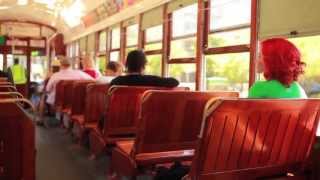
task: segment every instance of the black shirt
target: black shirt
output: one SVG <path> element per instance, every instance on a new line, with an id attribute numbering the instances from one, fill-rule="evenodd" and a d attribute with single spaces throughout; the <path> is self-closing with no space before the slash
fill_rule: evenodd
<path id="1" fill-rule="evenodd" d="M 179 85 L 179 82 L 174 78 L 164 78 L 156 76 L 148 75 L 128 75 L 124 76 L 120 76 L 112 80 L 110 84 L 113 85 L 118 85 L 137 86 L 150 86 L 169 87 L 175 87 Z"/>

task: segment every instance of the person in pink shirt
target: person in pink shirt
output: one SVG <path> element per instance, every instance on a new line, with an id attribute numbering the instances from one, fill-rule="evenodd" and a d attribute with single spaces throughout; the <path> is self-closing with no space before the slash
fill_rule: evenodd
<path id="1" fill-rule="evenodd" d="M 55 102 L 56 86 L 59 81 L 64 80 L 93 80 L 93 78 L 89 75 L 79 70 L 75 70 L 71 69 L 71 60 L 64 57 L 60 57 L 60 71 L 56 73 L 55 73 L 51 76 L 49 81 L 46 87 L 46 91 L 48 95 L 47 102 L 48 104 L 52 106 Z"/>
<path id="2" fill-rule="evenodd" d="M 101 75 L 101 74 L 98 70 L 94 69 L 94 63 L 92 59 L 88 56 L 85 56 L 81 62 L 82 62 L 83 68 L 83 72 L 84 72 L 91 76 L 92 78 L 96 79 L 100 77 Z"/>

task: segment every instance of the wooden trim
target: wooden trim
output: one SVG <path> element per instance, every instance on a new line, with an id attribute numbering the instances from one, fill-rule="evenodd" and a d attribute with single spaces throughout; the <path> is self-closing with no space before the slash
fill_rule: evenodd
<path id="1" fill-rule="evenodd" d="M 195 80 L 196 90 L 202 90 L 203 86 L 203 77 L 204 71 L 203 67 L 204 55 L 204 47 L 203 45 L 205 40 L 204 39 L 205 34 L 206 22 L 205 10 L 204 10 L 206 5 L 204 0 L 199 0 L 198 3 L 198 10 L 197 25 L 196 52 L 196 76 Z"/>
<path id="2" fill-rule="evenodd" d="M 107 34 L 107 38 L 106 40 L 107 42 L 106 47 L 106 51 L 107 57 L 106 57 L 108 62 L 110 62 L 111 47 L 112 45 L 111 46 L 112 40 L 112 29 L 107 28 L 106 30 Z"/>
<path id="3" fill-rule="evenodd" d="M 162 76 L 164 76 L 164 77 L 168 76 L 168 64 L 167 64 L 169 60 L 170 52 L 171 31 L 171 22 L 170 20 L 172 16 L 172 14 L 167 14 L 168 4 L 165 4 L 164 7 L 163 15 L 164 19 L 163 24 L 163 40 L 162 47 L 163 51 L 162 56 Z"/>
<path id="4" fill-rule="evenodd" d="M 204 31 L 203 36 L 203 48 L 208 48 L 208 39 L 210 28 L 210 13 L 211 11 L 210 6 L 211 2 L 212 1 L 209 0 L 205 1 L 204 10 L 204 20 L 205 18 L 203 30 Z"/>
<path id="5" fill-rule="evenodd" d="M 138 27 L 138 45 L 137 43 L 138 49 L 143 49 L 144 47 L 145 32 L 142 28 L 142 23 L 143 15 L 142 12 L 139 16 L 138 25 L 139 29 Z"/>
<path id="6" fill-rule="evenodd" d="M 126 40 L 127 36 L 126 31 L 126 27 L 123 26 L 123 22 L 121 22 L 120 27 L 120 63 L 121 61 L 124 65 L 125 64 L 126 49 Z"/>
<path id="7" fill-rule="evenodd" d="M 173 58 L 175 59 L 170 59 L 168 63 L 169 64 L 185 64 L 192 63 L 196 63 L 196 58 Z"/>
<path id="8" fill-rule="evenodd" d="M 46 27 L 50 29 L 55 32 L 57 32 L 57 29 L 55 27 L 45 24 L 37 22 L 31 21 L 24 21 L 12 19 L 2 19 L 4 20 L 0 20 L 0 22 L 1 24 L 6 23 L 11 23 L 9 22 L 16 23 L 23 23 L 37 25 Z"/>
<path id="9" fill-rule="evenodd" d="M 115 48 L 117 49 L 110 49 L 109 52 L 120 51 L 122 50 L 119 48 Z"/>
<path id="10" fill-rule="evenodd" d="M 250 24 L 240 24 L 242 25 L 231 26 L 226 28 L 222 28 L 214 30 L 210 30 L 210 26 L 209 29 L 209 35 L 212 34 L 217 33 L 228 32 L 238 30 L 247 29 L 245 28 L 250 28 Z"/>
<path id="11" fill-rule="evenodd" d="M 216 54 L 220 54 L 237 53 L 246 52 L 250 51 L 250 45 L 236 45 L 234 46 L 221 47 L 213 48 L 209 48 L 204 50 L 204 53 L 207 55 Z"/>
<path id="12" fill-rule="evenodd" d="M 163 50 L 159 49 L 160 50 L 155 50 L 145 51 L 146 56 L 147 55 L 150 55 L 163 54 Z"/>
<path id="13" fill-rule="evenodd" d="M 251 45 L 250 52 L 250 57 L 249 76 L 249 88 L 252 86 L 256 79 L 256 65 L 257 53 L 258 41 L 257 37 L 258 31 L 257 26 L 258 26 L 257 22 L 258 4 L 258 0 L 252 0 L 251 3 L 251 36 L 250 47 Z"/>
<path id="14" fill-rule="evenodd" d="M 175 37 L 171 37 L 171 41 L 183 40 L 184 39 L 196 38 L 196 37 L 198 33 L 194 34 L 189 34 L 181 36 Z"/>

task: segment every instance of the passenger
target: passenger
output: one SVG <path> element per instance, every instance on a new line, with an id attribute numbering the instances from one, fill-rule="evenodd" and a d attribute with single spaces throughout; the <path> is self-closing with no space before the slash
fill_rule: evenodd
<path id="1" fill-rule="evenodd" d="M 95 69 L 94 68 L 94 63 L 92 59 L 88 56 L 85 56 L 83 59 L 82 63 L 83 65 L 83 70 L 84 68 L 83 72 L 87 73 L 89 75 L 93 78 L 96 79 L 100 77 L 101 75 L 99 71 Z"/>
<path id="2" fill-rule="evenodd" d="M 26 70 L 20 63 L 20 62 L 18 58 L 14 58 L 14 64 L 9 68 L 8 72 L 10 81 L 16 85 L 20 85 L 25 86 L 27 82 L 27 75 Z"/>
<path id="3" fill-rule="evenodd" d="M 71 61 L 68 59 L 64 57 L 60 57 L 60 71 L 56 73 L 55 73 L 51 76 L 49 81 L 46 87 L 46 90 L 48 93 L 47 103 L 51 105 L 54 105 L 55 101 L 56 87 L 57 83 L 61 80 L 92 80 L 93 78 L 87 74 L 79 70 L 72 70 L 71 67 Z"/>
<path id="4" fill-rule="evenodd" d="M 123 76 L 120 76 L 116 78 L 111 81 L 111 85 L 119 85 L 140 86 L 150 86 L 171 87 L 175 87 L 179 85 L 179 83 L 176 79 L 172 78 L 164 78 L 156 76 L 148 75 L 144 75 L 145 66 L 147 62 L 146 57 L 143 51 L 139 50 L 134 50 L 129 53 L 127 57 L 126 65 L 127 75 Z"/>
<path id="5" fill-rule="evenodd" d="M 249 98 L 308 98 L 304 90 L 297 81 L 299 76 L 304 73 L 304 65 L 306 64 L 301 61 L 301 55 L 298 49 L 290 42 L 284 39 L 278 38 L 275 38 L 266 40 L 261 43 L 261 54 L 258 63 L 258 68 L 259 72 L 263 72 L 266 81 L 258 81 L 250 88 L 249 93 Z"/>
<path id="6" fill-rule="evenodd" d="M 102 84 L 106 84 L 111 82 L 115 77 L 122 75 L 123 71 L 123 65 L 120 63 L 111 61 L 111 62 L 108 63 L 105 71 L 105 75 L 100 77 L 101 78 L 98 78 L 97 82 Z"/>

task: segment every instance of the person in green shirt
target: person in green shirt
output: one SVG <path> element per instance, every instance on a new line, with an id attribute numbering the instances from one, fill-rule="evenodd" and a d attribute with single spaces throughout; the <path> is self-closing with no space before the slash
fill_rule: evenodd
<path id="1" fill-rule="evenodd" d="M 258 63 L 258 71 L 263 73 L 266 81 L 258 81 L 250 88 L 249 93 L 249 98 L 308 98 L 304 90 L 297 81 L 299 76 L 304 73 L 303 69 L 305 65 L 301 60 L 301 55 L 298 49 L 290 42 L 284 39 L 280 38 L 273 38 L 263 41 L 261 44 L 261 54 Z"/>

